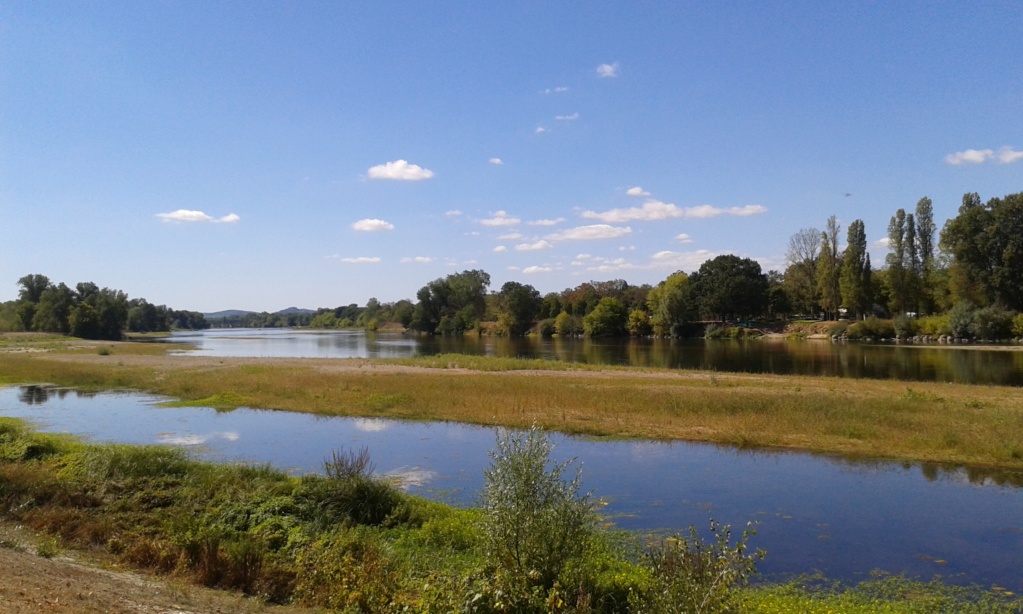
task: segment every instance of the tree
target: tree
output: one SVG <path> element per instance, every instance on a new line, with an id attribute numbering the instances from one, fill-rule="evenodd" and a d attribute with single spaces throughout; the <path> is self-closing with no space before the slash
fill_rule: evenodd
<path id="1" fill-rule="evenodd" d="M 21 286 L 18 299 L 32 303 L 38 303 L 40 300 L 44 291 L 51 286 L 49 278 L 44 275 L 38 274 L 30 274 L 19 279 L 17 283 Z"/>
<path id="2" fill-rule="evenodd" d="M 409 324 L 410 329 L 433 334 L 458 334 L 474 327 L 482 318 L 486 310 L 486 291 L 490 283 L 490 275 L 481 270 L 468 270 L 429 282 L 417 294 L 418 301 Z"/>
<path id="3" fill-rule="evenodd" d="M 501 314 L 501 320 L 505 325 L 509 334 L 513 336 L 520 336 L 525 334 L 529 329 L 540 311 L 541 301 L 539 293 L 533 286 L 510 281 L 504 284 L 498 294 L 498 303 Z"/>
<path id="4" fill-rule="evenodd" d="M 798 311 L 804 313 L 815 312 L 820 302 L 817 287 L 817 269 L 821 246 L 822 232 L 815 228 L 805 228 L 790 237 L 788 251 L 786 256 L 788 265 L 785 272 L 785 284 L 793 306 Z"/>
<path id="5" fill-rule="evenodd" d="M 935 226 L 933 219 L 932 200 L 927 197 L 923 197 L 917 202 L 915 219 L 916 223 L 916 240 L 920 263 L 919 278 L 920 288 L 919 297 L 921 313 L 933 313 L 935 309 L 941 290 L 936 287 L 939 278 L 938 267 L 934 252 Z"/>
<path id="6" fill-rule="evenodd" d="M 847 232 L 847 245 L 842 260 L 840 283 L 842 302 L 847 310 L 851 311 L 860 316 L 865 316 L 871 305 L 870 276 L 870 266 L 863 220 L 856 220 L 849 225 Z"/>
<path id="7" fill-rule="evenodd" d="M 628 313 L 625 307 L 618 299 L 611 297 L 605 297 L 600 300 L 595 308 L 583 318 L 583 331 L 586 336 L 594 337 L 623 336 L 626 332 Z"/>
<path id="8" fill-rule="evenodd" d="M 758 263 L 748 258 L 741 258 L 730 254 L 716 257 L 703 263 L 698 271 L 689 278 L 693 295 L 703 315 L 708 318 L 719 318 L 723 321 L 737 317 L 754 317 L 763 314 L 767 303 L 767 279 Z"/>
<path id="9" fill-rule="evenodd" d="M 654 334 L 661 337 L 670 336 L 676 337 L 681 335 L 686 324 L 696 318 L 696 310 L 691 296 L 689 278 L 684 272 L 678 271 L 670 276 L 648 292 L 647 297 L 647 307 L 649 311 Z"/>
<path id="10" fill-rule="evenodd" d="M 891 301 L 890 308 L 893 313 L 900 314 L 905 312 L 909 303 L 908 273 L 907 269 L 910 265 L 906 261 L 907 250 L 906 239 L 906 215 L 904 210 L 900 208 L 890 220 L 888 231 L 888 247 L 890 251 L 886 258 L 888 273 L 888 279 L 891 290 Z"/>
<path id="11" fill-rule="evenodd" d="M 42 332 L 51 332 L 66 334 L 69 330 L 69 318 L 71 311 L 74 306 L 76 297 L 73 291 L 62 282 L 56 286 L 51 285 L 44 290 L 36 306 L 31 329 Z"/>
<path id="12" fill-rule="evenodd" d="M 954 295 L 961 300 L 968 300 L 981 307 L 998 304 L 1013 310 L 1023 310 L 1023 220 L 1023 192 L 992 199 L 982 206 L 978 194 L 965 194 L 958 216 L 949 220 L 942 231 L 940 243 L 943 250 L 953 257 L 951 280 Z"/>
<path id="13" fill-rule="evenodd" d="M 817 278 L 817 288 L 821 306 L 829 317 L 837 318 L 841 299 L 840 281 L 841 265 L 838 244 L 840 229 L 836 216 L 832 215 L 827 221 L 826 228 L 821 237 L 821 251 L 818 259 Z"/>
<path id="14" fill-rule="evenodd" d="M 646 311 L 639 309 L 635 309 L 629 312 L 626 329 L 630 335 L 640 337 L 645 337 L 650 335 L 652 331 L 650 316 Z"/>

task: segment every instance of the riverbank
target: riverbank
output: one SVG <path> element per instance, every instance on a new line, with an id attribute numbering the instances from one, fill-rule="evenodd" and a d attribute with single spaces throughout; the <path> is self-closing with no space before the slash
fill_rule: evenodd
<path id="1" fill-rule="evenodd" d="M 187 403 L 227 409 L 244 406 L 332 415 L 388 417 L 524 427 L 536 424 L 551 430 L 595 436 L 698 441 L 750 447 L 769 447 L 880 458 L 987 466 L 1023 471 L 1023 399 L 1016 389 L 953 384 L 585 366 L 566 363 L 452 355 L 396 360 L 336 359 L 277 359 L 194 357 L 167 354 L 166 345 L 48 340 L 37 343 L 9 344 L 0 353 L 0 384 L 43 382 L 95 389 L 128 388 L 168 395 Z"/>

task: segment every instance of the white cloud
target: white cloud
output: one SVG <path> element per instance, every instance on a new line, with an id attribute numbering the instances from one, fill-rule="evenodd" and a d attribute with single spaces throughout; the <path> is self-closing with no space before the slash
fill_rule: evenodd
<path id="1" fill-rule="evenodd" d="M 495 247 L 494 247 L 492 251 L 496 253 L 502 253 L 507 251 L 507 247 L 503 245 L 499 245 Z"/>
<path id="2" fill-rule="evenodd" d="M 528 225 L 533 226 L 553 226 L 559 223 L 566 221 L 564 217 L 560 217 L 555 219 L 543 219 L 532 221 L 527 222 Z"/>
<path id="3" fill-rule="evenodd" d="M 569 91 L 569 87 L 565 86 L 560 86 L 556 87 L 543 90 L 543 94 L 562 93 Z"/>
<path id="4" fill-rule="evenodd" d="M 565 230 L 565 231 L 547 236 L 546 238 L 553 241 L 570 240 L 591 240 L 615 238 L 628 234 L 632 232 L 630 227 L 618 227 L 605 224 L 591 225 L 581 226 Z"/>
<path id="5" fill-rule="evenodd" d="M 431 171 L 414 164 L 410 164 L 406 160 L 400 159 L 371 167 L 367 172 L 367 176 L 371 179 L 383 179 L 392 180 L 415 181 L 433 178 L 435 174 Z"/>
<path id="6" fill-rule="evenodd" d="M 580 113 L 576 112 L 570 115 L 558 115 L 554 118 L 559 121 L 574 121 L 579 119 L 579 114 Z"/>
<path id="7" fill-rule="evenodd" d="M 589 254 L 585 253 L 581 253 L 576 256 L 577 261 L 578 260 L 584 260 L 592 258 L 593 257 Z"/>
<path id="8" fill-rule="evenodd" d="M 445 216 L 450 217 L 455 217 L 460 216 L 464 213 L 463 212 L 459 210 L 450 210 L 446 212 L 445 211 Z"/>
<path id="9" fill-rule="evenodd" d="M 525 243 L 514 246 L 517 251 L 535 251 L 553 248 L 552 244 L 545 240 L 540 240 L 533 243 Z"/>
<path id="10" fill-rule="evenodd" d="M 597 67 L 596 72 L 600 78 L 610 78 L 617 77 L 619 72 L 620 64 L 616 62 L 612 64 L 602 64 Z"/>
<path id="11" fill-rule="evenodd" d="M 625 193 L 630 196 L 650 196 L 650 193 L 639 186 L 629 188 Z"/>
<path id="12" fill-rule="evenodd" d="M 424 264 L 433 262 L 434 258 L 430 257 L 420 256 L 415 257 L 405 257 L 401 258 L 400 262 L 405 264 L 410 263 L 419 263 Z"/>
<path id="13" fill-rule="evenodd" d="M 496 165 L 503 165 L 504 163 L 502 159 L 497 157 L 493 157 L 488 160 L 489 164 Z"/>
<path id="14" fill-rule="evenodd" d="M 617 250 L 621 252 L 634 251 L 636 250 L 636 246 L 632 245 L 628 246 L 620 246 Z"/>
<path id="15" fill-rule="evenodd" d="M 170 213 L 160 213 L 155 215 L 162 221 L 169 223 L 188 223 L 199 222 L 222 223 L 234 223 L 239 221 L 240 217 L 236 214 L 232 213 L 220 218 L 215 218 L 201 211 L 193 210 L 180 209 Z"/>
<path id="16" fill-rule="evenodd" d="M 699 250 L 691 252 L 678 252 L 667 250 L 655 253 L 651 258 L 651 268 L 661 268 L 677 270 L 696 270 L 706 261 L 716 255 L 708 250 Z"/>
<path id="17" fill-rule="evenodd" d="M 480 220 L 480 224 L 490 227 L 497 227 L 518 225 L 521 221 L 520 219 L 510 216 L 503 210 L 494 213 L 492 218 Z"/>
<path id="18" fill-rule="evenodd" d="M 977 164 L 983 163 L 994 156 L 994 151 L 990 149 L 980 150 L 968 149 L 966 150 L 947 155 L 945 158 L 946 163 L 953 165 L 959 165 L 964 163 Z"/>
<path id="19" fill-rule="evenodd" d="M 1003 164 L 1009 164 L 1023 159 L 1023 152 L 1015 150 L 1009 147 L 1002 147 L 997 154 L 998 161 Z"/>
<path id="20" fill-rule="evenodd" d="M 374 264 L 382 262 L 380 257 L 347 257 L 345 258 L 340 258 L 341 262 L 352 264 Z"/>
<path id="21" fill-rule="evenodd" d="M 530 266 L 523 269 L 522 272 L 524 274 L 532 274 L 552 272 L 554 270 L 552 267 L 544 266 Z"/>
<path id="22" fill-rule="evenodd" d="M 613 209 L 605 212 L 585 211 L 581 214 L 583 218 L 596 219 L 611 223 L 617 223 L 631 221 L 653 221 L 677 218 L 710 218 L 722 215 L 747 216 L 768 212 L 767 208 L 760 205 L 749 205 L 741 207 L 720 208 L 709 205 L 681 208 L 676 205 L 655 200 L 649 200 L 640 207 Z"/>
<path id="23" fill-rule="evenodd" d="M 692 243 L 693 239 L 689 235 L 685 233 L 681 233 L 673 238 L 681 243 L 685 244 Z"/>
<path id="24" fill-rule="evenodd" d="M 351 226 L 355 231 L 368 232 L 389 231 L 394 229 L 394 225 L 383 220 L 377 219 L 365 219 L 354 222 Z"/>
<path id="25" fill-rule="evenodd" d="M 880 249 L 889 249 L 890 240 L 888 237 L 884 237 L 872 243 L 872 247 Z"/>
<path id="26" fill-rule="evenodd" d="M 497 240 L 518 240 L 523 238 L 522 234 L 518 232 L 512 232 L 499 236 Z"/>
<path id="27" fill-rule="evenodd" d="M 547 132 L 546 128 L 542 126 L 537 126 L 535 130 L 535 134 L 541 134 Z"/>

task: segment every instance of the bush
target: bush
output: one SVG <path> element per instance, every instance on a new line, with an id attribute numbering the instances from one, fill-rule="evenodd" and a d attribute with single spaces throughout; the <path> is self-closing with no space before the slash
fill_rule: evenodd
<path id="1" fill-rule="evenodd" d="M 993 306 L 979 309 L 974 312 L 972 321 L 970 325 L 970 330 L 977 339 L 995 340 L 1008 338 L 1012 329 L 1012 313 L 999 307 Z"/>
<path id="2" fill-rule="evenodd" d="M 894 318 L 892 323 L 894 332 L 895 335 L 902 338 L 908 338 L 916 335 L 917 331 L 917 324 L 909 315 L 901 314 Z"/>
<path id="3" fill-rule="evenodd" d="M 1012 321 L 1012 330 L 1013 334 L 1017 337 L 1023 337 L 1023 312 L 1015 316 Z"/>
<path id="4" fill-rule="evenodd" d="M 893 338 L 895 335 L 895 329 L 892 320 L 883 320 L 875 317 L 871 317 L 862 322 L 865 328 L 866 335 L 876 338 L 884 339 Z"/>
<path id="5" fill-rule="evenodd" d="M 949 323 L 950 334 L 955 338 L 967 338 L 972 337 L 973 305 L 966 301 L 960 301 L 949 311 L 947 315 Z"/>
<path id="6" fill-rule="evenodd" d="M 922 317 L 917 320 L 918 327 L 921 334 L 932 336 L 936 336 L 947 335 L 951 333 L 948 315 L 935 315 Z"/>
<path id="7" fill-rule="evenodd" d="M 538 332 L 541 338 L 551 338 L 557 331 L 554 318 L 550 318 L 539 321 Z"/>
<path id="8" fill-rule="evenodd" d="M 731 611 L 737 594 L 731 588 L 745 584 L 756 571 L 756 564 L 766 553 L 759 549 L 751 554 L 747 554 L 749 538 L 756 533 L 748 527 L 734 546 L 730 542 L 730 527 L 717 525 L 712 519 L 709 528 L 715 540 L 705 543 L 694 527 L 690 526 L 688 535 L 678 535 L 651 549 L 645 557 L 653 573 L 653 587 L 644 593 L 634 593 L 630 599 L 631 610 L 640 613 L 647 612 L 659 614 L 721 612 Z"/>
<path id="9" fill-rule="evenodd" d="M 525 432 L 506 432 L 497 439 L 497 449 L 491 452 L 492 464 L 484 473 L 482 529 L 487 561 L 494 566 L 497 578 L 508 584 L 506 594 L 527 596 L 539 592 L 545 594 L 551 590 L 569 563 L 582 555 L 595 527 L 595 514 L 588 494 L 579 494 L 580 474 L 578 468 L 574 479 L 565 482 L 562 478 L 572 461 L 551 466 L 550 453 L 553 448 L 549 438 L 536 426 Z"/>
<path id="10" fill-rule="evenodd" d="M 373 467 L 366 449 L 356 452 L 335 452 L 324 464 L 326 477 L 308 476 L 303 478 L 303 501 L 312 508 L 310 516 L 323 526 L 349 521 L 366 525 L 380 525 L 388 521 L 396 520 L 395 516 L 402 510 L 404 497 L 390 483 L 370 475 Z"/>
<path id="11" fill-rule="evenodd" d="M 831 325 L 828 330 L 828 335 L 833 337 L 837 336 L 840 337 L 847 334 L 849 327 L 847 323 L 842 322 Z"/>

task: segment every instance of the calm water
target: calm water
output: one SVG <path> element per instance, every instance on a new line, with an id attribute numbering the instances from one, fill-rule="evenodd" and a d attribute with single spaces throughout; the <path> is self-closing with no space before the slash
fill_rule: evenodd
<path id="1" fill-rule="evenodd" d="M 928 579 L 937 573 L 950 580 L 1023 589 L 1023 475 L 931 465 L 860 462 L 834 457 L 792 453 L 742 451 L 714 445 L 639 441 L 611 442 L 555 436 L 557 460 L 580 459 L 585 488 L 610 504 L 604 509 L 621 528 L 649 531 L 674 531 L 694 524 L 703 528 L 710 518 L 739 527 L 752 519 L 760 522 L 753 546 L 769 550 L 760 568 L 769 577 L 817 570 L 838 579 L 861 580 L 873 569 L 901 572 Z M 333 449 L 368 446 L 378 472 L 402 477 L 412 492 L 459 505 L 476 503 L 495 436 L 493 429 L 446 423 L 415 423 L 376 419 L 326 418 L 294 413 L 244 409 L 223 413 L 203 408 L 160 408 L 157 397 L 118 393 L 90 394 L 36 387 L 0 389 L 0 415 L 27 418 L 46 430 L 76 433 L 97 441 L 182 445 L 206 459 L 268 463 L 297 473 L 316 472 Z"/>
<path id="2" fill-rule="evenodd" d="M 454 338 L 409 336 L 398 333 L 365 333 L 361 331 L 319 331 L 284 329 L 216 329 L 201 332 L 174 333 L 167 341 L 196 344 L 199 354 L 218 356 L 362 358 L 399 357 L 453 353 L 508 357 L 539 358 L 572 362 L 759 373 L 823 375 L 845 377 L 1023 386 L 1023 351 L 886 344 L 835 343 L 821 340 L 661 340 L 645 339 L 613 340 L 470 337 Z"/>

